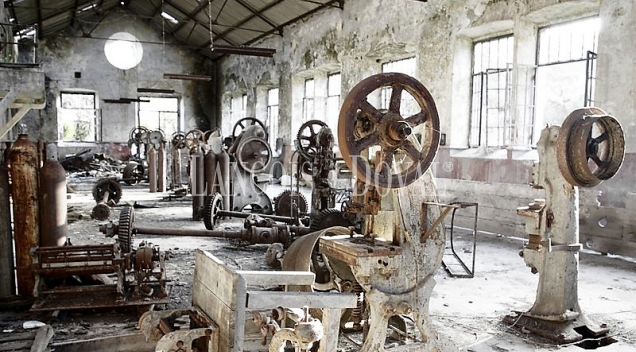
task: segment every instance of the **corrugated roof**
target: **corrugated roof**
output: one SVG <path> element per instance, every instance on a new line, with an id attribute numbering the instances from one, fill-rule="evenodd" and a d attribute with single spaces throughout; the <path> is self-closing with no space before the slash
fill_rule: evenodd
<path id="1" fill-rule="evenodd" d="M 200 54 L 213 59 L 223 55 L 219 50 L 210 51 L 210 43 L 238 47 L 250 46 L 269 35 L 282 35 L 283 28 L 317 11 L 331 7 L 343 7 L 344 0 L 4 0 L 5 7 L 12 22 L 26 28 L 37 26 L 39 38 L 43 38 L 54 35 L 72 26 L 76 26 L 77 21 L 97 25 L 112 9 L 123 8 L 138 16 L 149 19 L 153 26 L 167 35 L 173 36 L 179 41 L 186 44 Z"/>

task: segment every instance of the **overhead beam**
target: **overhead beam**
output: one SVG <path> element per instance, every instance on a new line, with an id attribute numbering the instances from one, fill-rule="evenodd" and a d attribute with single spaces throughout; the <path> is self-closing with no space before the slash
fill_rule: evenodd
<path id="1" fill-rule="evenodd" d="M 319 6 L 312 10 L 294 18 L 291 20 L 284 23 L 277 28 L 270 31 L 262 34 L 249 41 L 244 44 L 246 45 L 250 45 L 269 35 L 273 34 L 278 31 L 282 33 L 284 27 L 294 23 L 321 10 L 329 7 L 333 7 L 332 4 L 339 3 L 343 0 L 331 0 L 323 5 Z"/>
<path id="2" fill-rule="evenodd" d="M 208 3 L 203 2 L 197 6 L 197 8 L 188 14 L 187 15 L 187 19 L 188 17 L 189 21 L 183 21 L 176 26 L 172 31 L 173 34 L 175 34 L 181 30 L 186 25 L 191 21 L 194 21 L 196 25 L 198 23 L 195 18 L 203 9 L 208 6 Z"/>
<path id="3" fill-rule="evenodd" d="M 41 27 L 41 23 L 69 11 L 68 7 L 67 9 L 62 9 L 57 11 L 51 15 L 39 20 L 39 24 Z M 94 0 L 88 0 L 80 3 L 76 0 L 76 8 L 82 8 L 86 6 L 90 5 L 94 3 Z M 41 18 L 40 1 L 40 0 L 37 1 L 38 7 L 38 13 Z"/>
<path id="4" fill-rule="evenodd" d="M 73 11 L 71 17 L 69 26 L 72 27 L 74 26 L 74 23 L 76 19 L 76 15 L 78 10 L 79 2 L 79 0 L 75 0 Z"/>
<path id="5" fill-rule="evenodd" d="M 256 14 L 251 14 L 253 15 L 247 17 L 243 20 L 236 24 L 235 26 L 224 31 L 214 37 L 214 41 L 222 39 L 227 41 L 226 36 L 237 28 L 243 25 L 256 17 Z M 276 0 L 263 8 L 258 12 L 262 13 L 283 2 L 285 0 Z M 212 42 L 212 39 L 200 48 L 202 49 L 208 48 Z"/>
<path id="6" fill-rule="evenodd" d="M 42 39 L 43 35 L 43 23 L 41 7 L 41 1 L 39 0 L 37 0 L 36 5 L 37 3 L 38 22 L 38 26 L 37 35 L 38 39 Z"/>
<path id="7" fill-rule="evenodd" d="M 264 21 L 273 28 L 277 28 L 279 26 L 278 25 L 274 23 L 266 17 L 264 16 L 262 12 L 258 11 L 248 4 L 247 4 L 242 0 L 236 0 L 237 4 L 238 3 L 245 8 L 249 10 L 253 14 Z M 282 36 L 282 32 L 280 35 Z"/>
<path id="8" fill-rule="evenodd" d="M 188 16 L 187 12 L 174 4 L 172 1 L 168 0 L 164 0 L 166 4 L 168 4 L 183 15 Z M 213 35 L 215 35 L 214 30 L 211 28 L 206 24 L 204 24 L 197 20 L 193 18 L 190 18 L 193 20 L 207 30 L 207 31 L 212 32 Z M 237 45 L 237 43 L 234 43 L 230 41 L 227 42 L 231 44 L 229 45 Z M 205 47 L 209 47 L 209 42 Z M 202 49 L 203 47 L 202 47 L 198 49 Z"/>

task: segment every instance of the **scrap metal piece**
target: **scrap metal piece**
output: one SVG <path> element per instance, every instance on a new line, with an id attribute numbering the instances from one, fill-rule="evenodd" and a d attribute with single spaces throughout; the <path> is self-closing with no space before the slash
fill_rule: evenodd
<path id="1" fill-rule="evenodd" d="M 100 178 L 94 185 L 92 189 L 92 194 L 94 199 L 97 203 L 101 202 L 117 204 L 122 196 L 122 188 L 118 181 L 114 179 L 110 178 Z M 107 191 L 107 199 L 103 199 Z"/>

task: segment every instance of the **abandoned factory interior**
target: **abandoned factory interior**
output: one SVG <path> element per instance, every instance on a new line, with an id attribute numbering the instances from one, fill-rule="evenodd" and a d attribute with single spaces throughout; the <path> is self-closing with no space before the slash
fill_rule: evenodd
<path id="1" fill-rule="evenodd" d="M 49 352 L 489 352 L 581 351 L 636 352 L 636 1 L 624 0 L 0 0 L 0 351 Z"/>

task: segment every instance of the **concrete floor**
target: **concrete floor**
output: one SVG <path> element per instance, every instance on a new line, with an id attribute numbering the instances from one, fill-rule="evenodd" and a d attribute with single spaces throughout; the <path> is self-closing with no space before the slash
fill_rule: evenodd
<path id="1" fill-rule="evenodd" d="M 583 349 L 574 345 L 557 347 L 519 332 L 502 323 L 502 318 L 513 311 L 526 311 L 534 301 L 538 277 L 532 274 L 518 254 L 523 244 L 521 239 L 512 239 L 491 234 L 478 233 L 475 273 L 475 278 L 453 278 L 441 267 L 435 277 L 437 283 L 430 302 L 430 315 L 439 332 L 449 337 L 461 351 L 549 351 L 553 350 L 578 351 Z M 579 293 L 581 309 L 596 323 L 607 323 L 610 328 L 610 335 L 618 342 L 598 349 L 606 351 L 636 351 L 636 301 L 633 296 L 636 291 L 636 261 L 631 259 L 585 252 L 580 257 Z M 136 222 L 152 223 L 153 214 L 161 214 L 183 220 L 191 217 L 191 208 L 187 202 L 161 204 L 161 209 L 136 209 Z M 173 248 L 178 246 L 180 251 L 187 251 L 202 247 L 208 250 L 217 248 L 224 239 L 154 237 L 152 241 L 164 248 Z M 122 201 L 136 201 L 142 203 L 155 202 L 166 194 L 149 194 L 145 188 L 125 188 Z M 77 184 L 76 191 L 69 202 L 79 208 L 90 209 L 94 204 L 91 198 L 84 194 L 86 187 Z M 461 236 L 457 236 L 456 248 L 469 262 L 472 245 Z M 273 197 L 284 189 L 279 186 L 269 186 L 265 191 Z M 185 222 L 185 227 L 203 229 L 203 222 Z M 252 255 L 263 256 L 259 251 L 251 251 Z M 87 226 L 72 224 L 71 231 L 78 226 Z M 307 196 L 310 189 L 302 189 Z"/>

